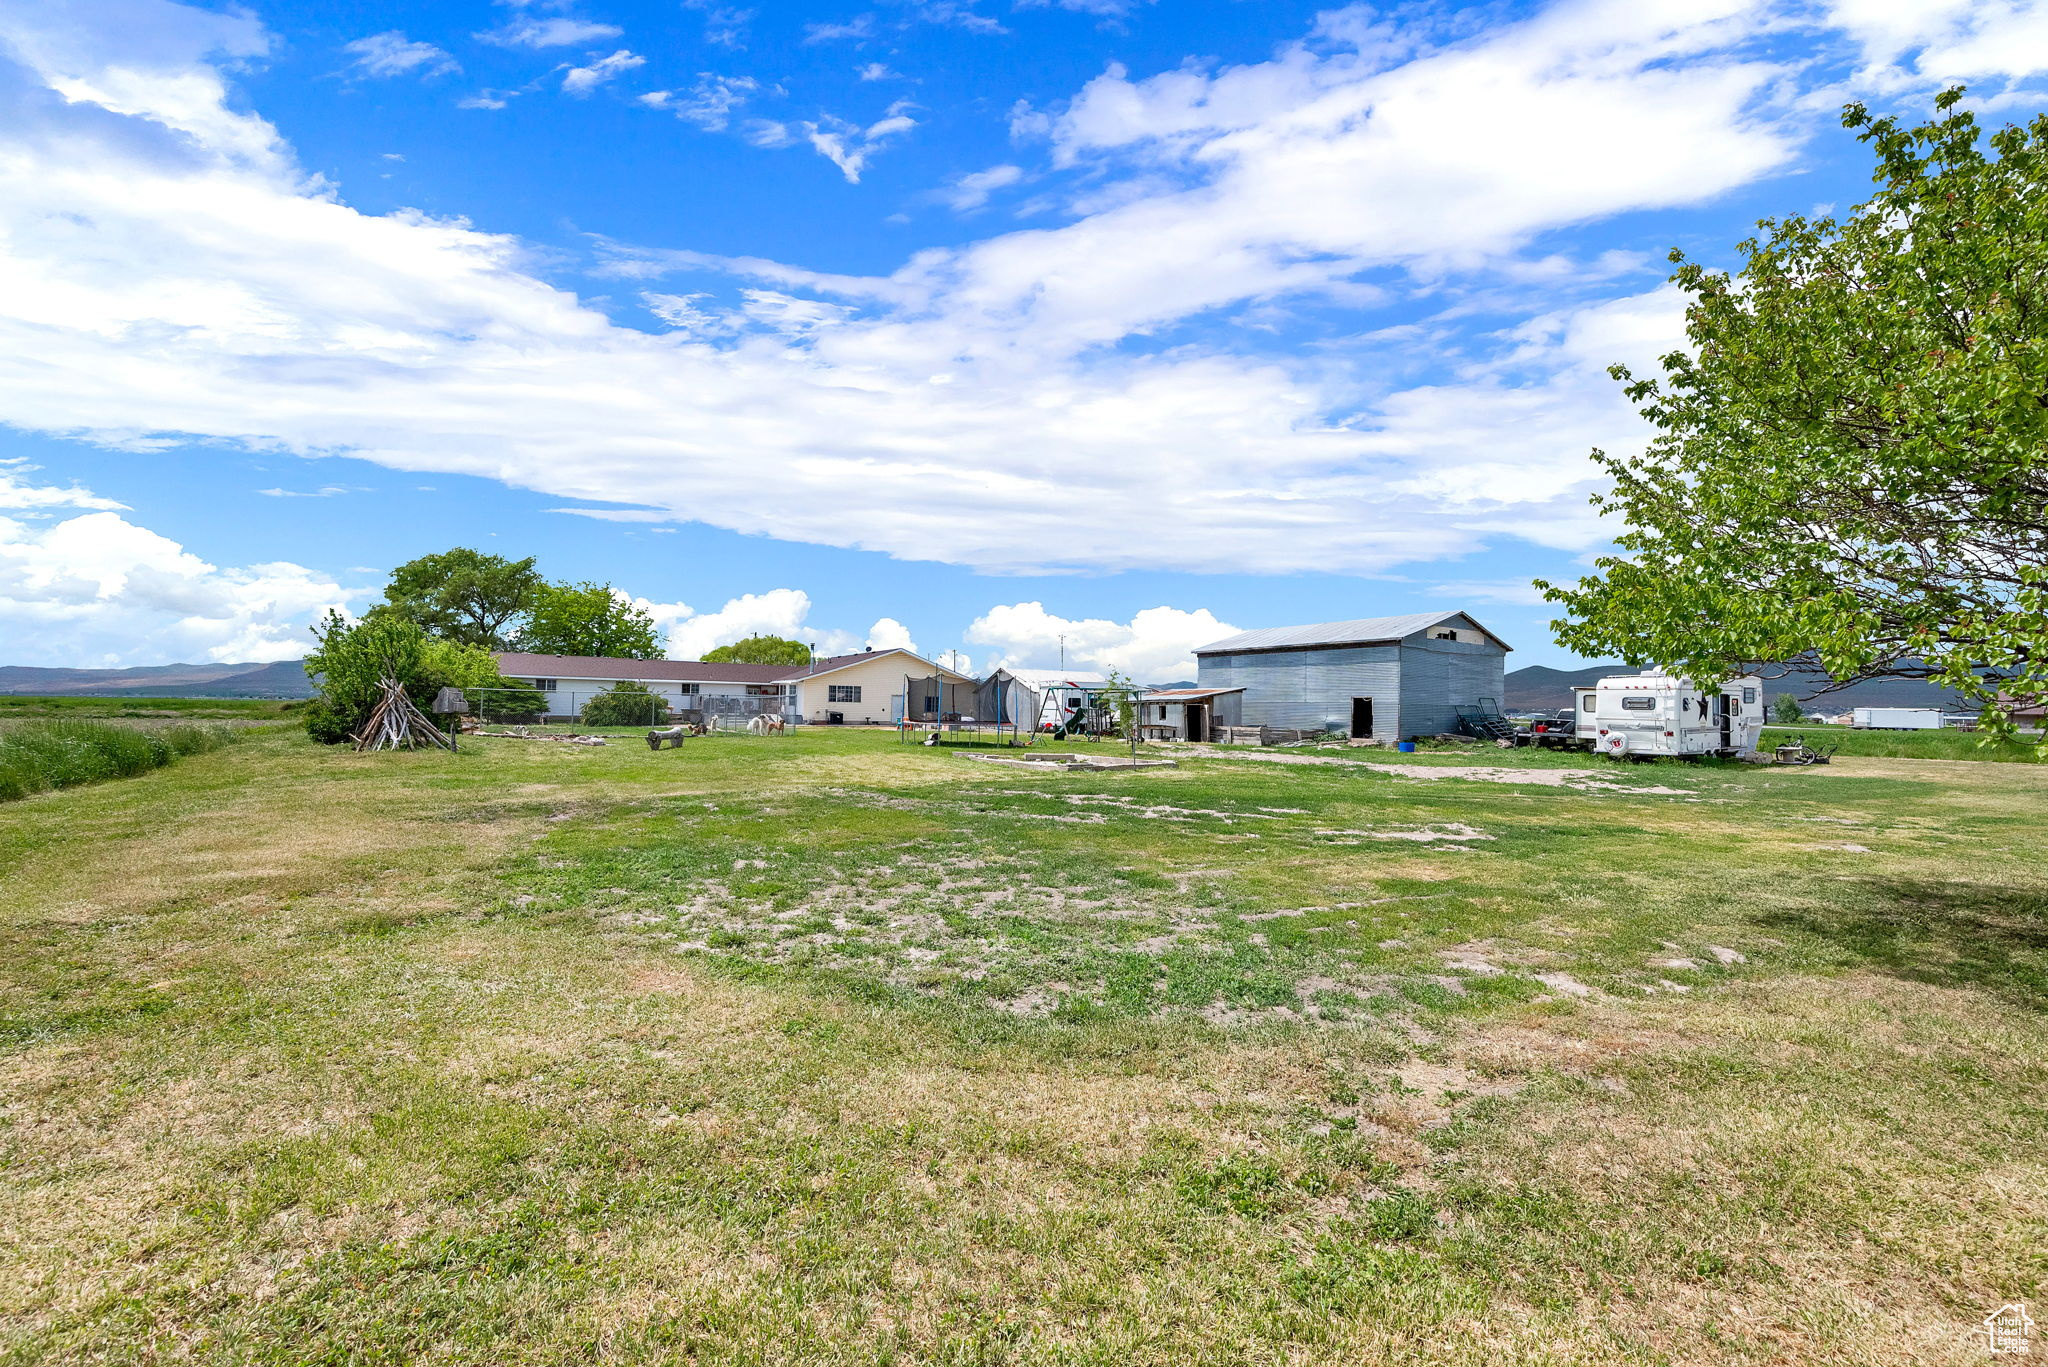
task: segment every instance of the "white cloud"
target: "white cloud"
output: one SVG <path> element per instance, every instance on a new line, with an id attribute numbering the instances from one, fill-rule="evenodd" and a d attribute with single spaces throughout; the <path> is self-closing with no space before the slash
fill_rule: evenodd
<path id="1" fill-rule="evenodd" d="M 668 633 L 668 655 L 676 659 L 698 659 L 708 650 L 752 636 L 764 634 L 808 641 L 815 633 L 807 634 L 804 624 L 811 607 L 809 596 L 801 590 L 784 588 L 732 598 L 718 611 L 698 614 L 681 604 L 665 605 L 672 610 L 666 620 L 658 616 Z"/>
<path id="2" fill-rule="evenodd" d="M 706 41 L 715 45 L 736 49 L 743 48 L 747 27 L 754 16 L 754 10 L 718 6 L 709 0 L 683 0 L 683 8 L 701 12 L 704 16 L 704 36 Z"/>
<path id="3" fill-rule="evenodd" d="M 626 72 L 645 65 L 645 58 L 621 49 L 586 66 L 569 68 L 564 75 L 562 86 L 563 92 L 577 96 L 587 95 L 599 85 L 605 83 Z"/>
<path id="4" fill-rule="evenodd" d="M 1103 619 L 1069 619 L 1047 612 L 1041 602 L 1033 601 L 993 607 L 967 627 L 966 640 L 997 648 L 998 656 L 988 663 L 1021 668 L 1058 668 L 1063 649 L 1066 667 L 1107 671 L 1113 669 L 1142 684 L 1192 676 L 1195 670 L 1194 649 L 1237 633 L 1241 629 L 1218 620 L 1208 609 L 1189 611 L 1163 606 L 1138 611 L 1127 624 Z"/>
<path id="5" fill-rule="evenodd" d="M 871 627 L 865 637 L 865 648 L 872 650 L 902 649 L 917 655 L 919 649 L 908 628 L 902 623 L 892 618 L 884 617 L 877 620 Z"/>
<path id="6" fill-rule="evenodd" d="M 306 628 L 328 608 L 363 594 L 314 571 L 285 562 L 222 569 L 119 515 L 120 504 L 82 489 L 33 486 L 22 478 L 27 466 L 0 464 L 0 508 L 37 510 L 19 518 L 0 514 L 0 638 L 9 641 L 10 664 L 122 664 L 179 661 L 261 661 L 296 658 L 311 644 Z M 56 507 L 93 510 L 51 522 L 46 511 Z"/>
<path id="7" fill-rule="evenodd" d="M 1122 17 L 1146 5 L 1152 4 L 1155 0 L 1017 0 L 1017 8 L 1022 9 L 1056 7 L 1061 9 L 1112 18 Z"/>
<path id="8" fill-rule="evenodd" d="M 350 54 L 358 71 L 370 77 L 392 77 L 412 73 L 428 76 L 460 71 L 459 65 L 449 53 L 431 43 L 408 40 L 400 30 L 390 30 L 344 44 L 342 50 Z"/>
<path id="9" fill-rule="evenodd" d="M 967 212 L 984 206 L 994 191 L 1018 183 L 1024 176 L 1022 168 L 1011 164 L 1002 164 L 977 172 L 962 175 L 952 180 L 945 189 L 939 192 L 939 198 L 957 212 Z"/>
<path id="10" fill-rule="evenodd" d="M 893 79 L 901 79 L 900 75 L 881 62 L 868 62 L 857 69 L 858 80 L 869 82 Z"/>
<path id="11" fill-rule="evenodd" d="M 1898 88 L 1914 77 L 1935 81 L 1988 77 L 2016 78 L 2039 74 L 2048 64 L 2048 7 L 2031 0 L 1834 0 L 1828 6 L 1830 18 L 1858 41 L 1867 66 L 1858 79 L 1873 80 L 1885 88 Z"/>
<path id="12" fill-rule="evenodd" d="M 1543 594 L 1528 581 L 1459 581 L 1435 584 L 1432 590 L 1446 602 L 1460 603 L 1477 602 L 1515 606 L 1535 606 L 1545 602 Z"/>
<path id="13" fill-rule="evenodd" d="M 652 92 L 636 97 L 640 103 L 672 112 L 678 117 L 708 131 L 722 131 L 726 129 L 734 112 L 743 106 L 760 88 L 758 82 L 749 77 L 729 77 L 704 71 L 689 92 L 664 91 Z"/>
<path id="14" fill-rule="evenodd" d="M 916 121 L 907 115 L 908 102 L 900 101 L 891 106 L 883 118 L 863 128 L 829 115 L 818 122 L 804 122 L 801 127 L 812 146 L 836 165 L 849 183 L 857 183 L 868 160 L 886 141 L 917 126 Z"/>
<path id="15" fill-rule="evenodd" d="M 590 514 L 655 524 L 693 519 L 731 530 L 1009 571 L 1149 569 L 1355 573 L 1464 554 L 1509 536 L 1579 550 L 1602 536 L 1584 506 L 1589 445 L 1626 449 L 1643 428 L 1599 369 L 1668 336 L 1669 296 L 1614 282 L 1616 263 L 1572 264 L 1546 237 L 1603 215 L 1687 206 L 1785 167 L 1801 136 L 1802 75 L 1751 42 L 1792 12 L 1759 6 L 1573 0 L 1455 42 L 1340 13 L 1317 39 L 1242 68 L 1101 77 L 1041 123 L 1054 155 L 1081 166 L 1103 196 L 1070 222 L 917 253 L 889 276 L 840 277 L 785 263 L 606 248 L 606 259 L 675 330 L 631 329 L 537 276 L 525 244 L 459 220 L 359 212 L 298 165 L 267 121 L 240 108 L 215 60 L 260 55 L 268 41 L 252 19 L 151 0 L 123 0 L 132 23 L 76 25 L 53 7 L 0 7 L 0 83 L 13 103 L 0 131 L 0 417 L 20 428 L 132 445 L 190 436 L 288 454 L 347 453 L 415 474 L 468 474 L 619 510 Z M 1412 305 L 1406 341 L 1389 329 L 1321 349 L 1266 344 L 1259 329 L 1295 302 L 1370 304 L 1376 291 Z M 664 272 L 710 268 L 747 285 L 732 299 L 660 290 Z M 836 144 L 845 171 L 911 122 L 901 110 Z M 1479 298 L 1508 322 L 1492 337 L 1457 333 L 1447 314 Z M 758 120 L 743 135 L 764 140 L 789 130 Z"/>
<path id="16" fill-rule="evenodd" d="M 873 14 L 862 14 L 849 21 L 841 23 L 817 22 L 806 24 L 804 42 L 808 44 L 840 40 L 863 41 L 875 35 L 875 19 Z"/>
<path id="17" fill-rule="evenodd" d="M 503 27 L 475 35 L 481 40 L 503 46 L 537 49 L 579 45 L 617 37 L 623 31 L 616 26 L 561 16 L 542 17 L 522 15 Z"/>
<path id="18" fill-rule="evenodd" d="M 74 484 L 64 487 L 30 485 L 22 477 L 39 468 L 21 459 L 0 459 L 0 509 L 32 510 L 38 513 L 55 508 L 80 508 L 108 511 L 125 511 L 129 505 L 96 495 Z"/>

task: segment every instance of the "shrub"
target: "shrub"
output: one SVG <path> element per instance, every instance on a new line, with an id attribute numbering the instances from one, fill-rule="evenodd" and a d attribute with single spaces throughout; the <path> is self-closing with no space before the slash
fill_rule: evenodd
<path id="1" fill-rule="evenodd" d="M 353 733 L 362 720 L 360 716 L 344 713 L 321 697 L 311 700 L 304 714 L 307 733 L 317 743 L 333 745 L 351 741 Z"/>
<path id="2" fill-rule="evenodd" d="M 303 662 L 308 675 L 319 682 L 319 707 L 308 709 L 308 734 L 328 744 L 339 743 L 364 726 L 379 695 L 380 682 L 387 673 L 397 677 L 417 703 L 430 642 L 413 621 L 376 612 L 353 624 L 334 611 L 313 631 L 320 645 Z"/>
<path id="3" fill-rule="evenodd" d="M 233 738 L 227 729 L 186 724 L 157 728 L 129 727 L 96 722 L 53 721 L 31 723 L 0 731 L 0 800 L 14 800 L 44 791 L 114 778 L 134 776 L 171 763 L 177 757 L 218 748 Z"/>
<path id="4" fill-rule="evenodd" d="M 629 726 L 648 725 L 666 716 L 666 704 L 643 685 L 632 681 L 621 681 L 605 692 L 595 695 L 585 706 L 582 716 L 583 724 L 590 726 Z"/>

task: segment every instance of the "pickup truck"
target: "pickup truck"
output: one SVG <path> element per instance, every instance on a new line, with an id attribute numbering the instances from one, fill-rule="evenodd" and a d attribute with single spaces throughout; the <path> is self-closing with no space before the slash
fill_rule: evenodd
<path id="1" fill-rule="evenodd" d="M 1563 708 L 1551 713 L 1541 714 L 1524 720 L 1522 734 L 1517 738 L 1520 743 L 1542 747 L 1573 748 L 1580 744 L 1577 735 L 1577 715 L 1572 708 Z"/>

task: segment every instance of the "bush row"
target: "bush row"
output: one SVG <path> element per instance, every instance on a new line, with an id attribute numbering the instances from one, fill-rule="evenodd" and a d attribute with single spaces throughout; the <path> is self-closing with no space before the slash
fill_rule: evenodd
<path id="1" fill-rule="evenodd" d="M 14 800 L 47 790 L 120 777 L 130 777 L 168 764 L 179 757 L 220 748 L 235 738 L 234 730 L 224 727 L 183 724 L 155 727 L 134 727 L 82 721 L 31 722 L 0 729 L 0 801 Z"/>

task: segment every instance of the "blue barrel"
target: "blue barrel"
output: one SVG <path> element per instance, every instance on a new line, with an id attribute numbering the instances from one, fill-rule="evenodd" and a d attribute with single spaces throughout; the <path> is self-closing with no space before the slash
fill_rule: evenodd
<path id="1" fill-rule="evenodd" d="M 1402 741 L 1397 743 L 1397 751 L 1403 753 L 1414 753 L 1417 749 L 1416 743 L 1412 741 Z"/>

